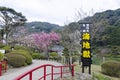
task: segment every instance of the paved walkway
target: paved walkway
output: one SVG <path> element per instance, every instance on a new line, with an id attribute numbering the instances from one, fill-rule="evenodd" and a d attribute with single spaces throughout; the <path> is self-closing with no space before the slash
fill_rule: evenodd
<path id="1" fill-rule="evenodd" d="M 61 64 L 56 62 L 48 61 L 37 60 L 33 60 L 33 64 L 32 64 L 29 66 L 18 68 L 9 69 L 8 71 L 1 76 L 0 75 L 0 80 L 14 80 L 14 78 L 22 74 L 27 71 L 32 69 L 38 66 L 45 64 L 52 64 L 58 66 L 63 64 Z M 41 70 L 42 69 L 38 70 L 34 73 L 33 74 L 34 77 L 33 80 L 38 80 L 38 78 L 40 78 L 43 74 L 43 69 Z M 49 73 L 51 69 L 47 69 L 47 73 Z M 49 77 L 48 75 L 47 80 L 50 80 L 50 76 Z M 59 76 L 57 75 L 53 76 L 57 78 Z M 60 71 L 56 69 L 55 71 L 54 69 L 55 72 Z M 21 80 L 28 80 L 26 79 L 28 76 L 24 79 Z"/>

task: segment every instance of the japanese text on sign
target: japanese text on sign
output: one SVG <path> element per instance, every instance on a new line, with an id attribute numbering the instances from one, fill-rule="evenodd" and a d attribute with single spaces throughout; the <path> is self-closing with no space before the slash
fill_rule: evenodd
<path id="1" fill-rule="evenodd" d="M 90 34 L 86 32 L 87 33 L 83 33 L 82 36 L 82 50 L 83 48 L 82 53 L 82 57 L 85 58 L 91 58 L 90 47 L 91 49 L 90 42 Z"/>
<path id="2" fill-rule="evenodd" d="M 87 40 L 86 42 L 83 41 L 82 45 L 84 46 L 82 48 L 90 49 L 90 44 Z"/>
<path id="3" fill-rule="evenodd" d="M 90 40 L 90 34 L 87 33 L 83 33 L 82 38 L 83 36 L 83 40 Z"/>

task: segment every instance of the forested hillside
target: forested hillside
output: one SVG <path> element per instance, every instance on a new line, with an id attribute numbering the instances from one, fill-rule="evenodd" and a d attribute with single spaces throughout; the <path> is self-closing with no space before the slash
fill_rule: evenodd
<path id="1" fill-rule="evenodd" d="M 61 26 L 54 24 L 53 24 L 46 22 L 29 22 L 25 24 L 26 29 L 27 27 L 28 32 L 32 33 L 37 32 L 41 32 L 42 31 L 47 32 L 51 32 L 49 31 L 54 30 L 62 28 Z"/>
<path id="2" fill-rule="evenodd" d="M 81 20 L 77 22 L 73 22 L 68 25 L 66 25 L 63 32 L 62 33 L 64 32 L 64 34 L 62 34 L 64 42 L 65 41 L 67 42 L 65 42 L 66 44 L 69 40 L 71 42 L 69 43 L 75 42 L 79 42 L 80 40 L 79 38 L 78 40 L 78 35 L 80 38 L 80 34 L 78 33 L 80 30 L 79 22 L 85 21 L 89 21 L 92 22 L 93 25 L 91 27 L 91 38 L 92 46 L 93 50 L 95 50 L 95 52 L 93 51 L 93 53 L 99 53 L 101 54 L 101 52 L 106 53 L 119 53 L 120 51 L 120 46 L 119 48 L 120 44 L 120 9 L 116 9 L 118 10 L 109 10 L 102 12 L 94 14 L 93 16 L 87 17 L 83 20 Z M 64 36 L 68 34 L 68 37 L 64 37 Z M 79 43 L 78 43 L 79 45 L 81 44 Z"/>
<path id="3" fill-rule="evenodd" d="M 93 23 L 92 32 L 91 31 L 92 36 L 92 40 L 94 45 L 99 46 L 105 46 L 109 45 L 116 46 L 120 46 L 120 9 L 116 9 L 118 10 L 108 10 L 100 13 L 96 13 L 94 16 L 85 18 L 85 20 L 90 21 Z"/>

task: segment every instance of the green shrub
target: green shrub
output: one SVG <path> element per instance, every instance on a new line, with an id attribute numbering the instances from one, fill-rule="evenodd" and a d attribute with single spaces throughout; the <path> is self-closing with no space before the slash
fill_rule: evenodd
<path id="1" fill-rule="evenodd" d="M 54 52 L 52 52 L 51 51 L 50 56 L 55 57 L 59 56 L 58 55 L 58 53 Z"/>
<path id="2" fill-rule="evenodd" d="M 48 58 L 45 54 L 41 54 L 40 59 L 47 59 Z"/>
<path id="3" fill-rule="evenodd" d="M 32 58 L 28 51 L 24 50 L 13 50 L 11 53 L 19 54 L 25 57 L 26 58 L 26 62 L 28 65 L 32 63 Z"/>
<path id="4" fill-rule="evenodd" d="M 58 56 L 58 53 L 54 52 L 51 52 L 50 55 L 50 59 L 52 59 L 57 60 Z"/>
<path id="5" fill-rule="evenodd" d="M 0 52 L 0 60 L 1 62 L 4 58 L 4 54 Z"/>
<path id="6" fill-rule="evenodd" d="M 24 50 L 29 52 L 30 54 L 34 52 L 34 49 L 25 47 L 24 46 L 20 46 L 16 45 L 18 46 L 14 46 L 14 50 Z"/>
<path id="7" fill-rule="evenodd" d="M 32 59 L 31 55 L 30 55 L 26 53 L 21 53 L 20 51 L 20 54 L 24 56 L 25 58 L 26 56 L 26 62 L 28 65 L 32 63 Z"/>
<path id="8" fill-rule="evenodd" d="M 120 77 L 120 62 L 114 61 L 108 61 L 106 62 L 105 62 L 101 65 L 102 71 L 104 74 L 111 76 Z"/>
<path id="9" fill-rule="evenodd" d="M 47 59 L 47 56 L 43 54 L 37 53 L 32 53 L 32 58 L 35 59 Z"/>
<path id="10" fill-rule="evenodd" d="M 14 67 L 20 67 L 25 65 L 26 63 L 25 64 L 26 59 L 23 55 L 17 54 L 10 53 L 6 54 L 6 55 L 9 66 L 10 65 Z"/>
<path id="11" fill-rule="evenodd" d="M 93 73 L 93 79 L 91 80 L 113 80 L 108 77 L 104 76 L 100 74 L 97 74 Z"/>
<path id="12" fill-rule="evenodd" d="M 5 45 L 1 43 L 0 44 L 0 48 L 6 47 L 5 46 Z"/>
<path id="13" fill-rule="evenodd" d="M 5 46 L 1 49 L 5 49 L 6 54 L 7 53 L 11 52 L 11 48 L 8 44 L 7 46 Z"/>
<path id="14" fill-rule="evenodd" d="M 40 59 L 42 55 L 39 53 L 32 53 L 32 58 L 35 59 Z"/>
<path id="15" fill-rule="evenodd" d="M 21 50 L 19 49 L 26 50 L 26 48 L 22 46 L 14 46 L 15 51 L 16 50 Z"/>

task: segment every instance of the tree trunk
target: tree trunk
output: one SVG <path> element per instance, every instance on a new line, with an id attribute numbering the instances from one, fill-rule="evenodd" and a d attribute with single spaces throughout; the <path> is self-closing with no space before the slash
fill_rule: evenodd
<path id="1" fill-rule="evenodd" d="M 47 60 L 49 60 L 49 51 L 45 52 L 47 53 Z"/>
<path id="2" fill-rule="evenodd" d="M 7 46 L 8 44 L 8 34 L 6 32 L 4 35 L 4 39 L 6 43 Z"/>
<path id="3" fill-rule="evenodd" d="M 7 45 L 7 35 L 5 34 L 3 34 L 3 44 Z"/>
<path id="4" fill-rule="evenodd" d="M 69 57 L 69 63 L 68 61 L 69 66 L 69 70 L 70 70 L 72 76 L 72 67 L 70 66 L 71 64 L 71 57 Z"/>

